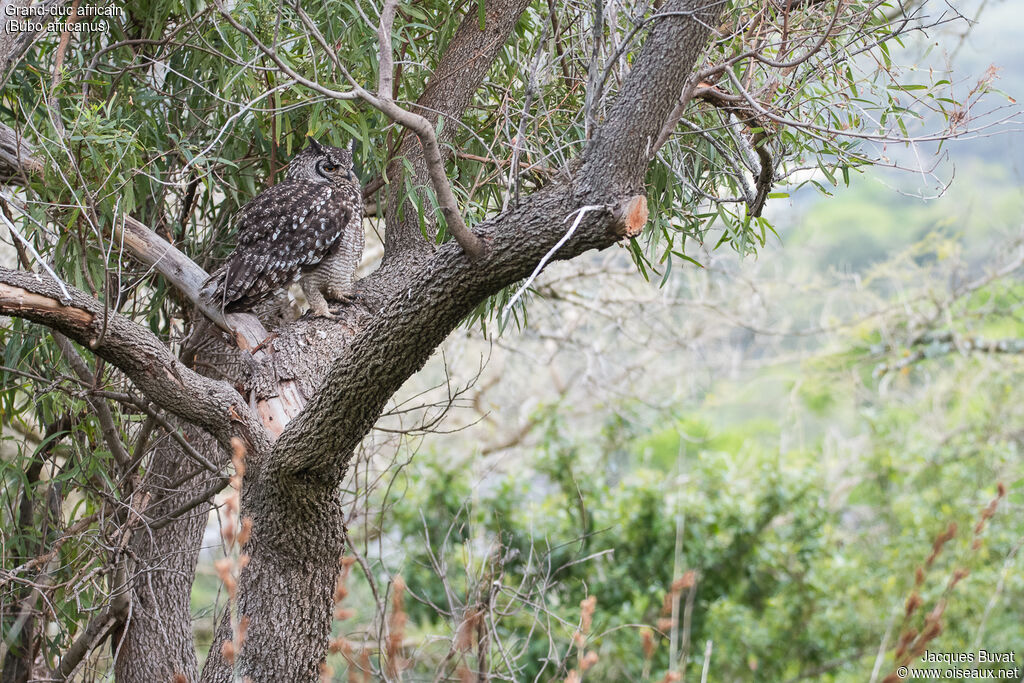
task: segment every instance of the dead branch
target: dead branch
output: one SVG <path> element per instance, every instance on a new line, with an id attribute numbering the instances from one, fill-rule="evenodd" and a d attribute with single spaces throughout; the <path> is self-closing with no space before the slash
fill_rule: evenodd
<path id="1" fill-rule="evenodd" d="M 20 317 L 27 317 L 31 315 L 63 317 L 72 324 L 86 328 L 92 324 L 94 317 L 90 312 L 77 308 L 63 305 L 55 298 L 42 295 L 17 287 L 13 287 L 0 282 L 0 310 L 5 311 L 7 315 L 14 315 Z"/>
<path id="2" fill-rule="evenodd" d="M 124 246 L 141 263 L 158 271 L 208 318 L 222 330 L 233 334 L 233 330 L 221 311 L 205 302 L 198 292 L 209 276 L 206 272 L 172 245 L 139 221 L 129 216 L 122 214 L 116 218 L 114 239 Z"/>

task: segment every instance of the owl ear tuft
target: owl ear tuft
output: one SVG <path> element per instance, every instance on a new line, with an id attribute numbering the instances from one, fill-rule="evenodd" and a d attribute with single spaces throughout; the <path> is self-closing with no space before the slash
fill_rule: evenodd
<path id="1" fill-rule="evenodd" d="M 354 144 L 354 139 L 350 138 L 348 142 L 347 149 L 350 153 L 353 152 Z"/>
<path id="2" fill-rule="evenodd" d="M 324 149 L 320 142 L 318 142 L 314 137 L 310 136 L 308 137 L 309 147 L 320 153 L 324 152 Z"/>

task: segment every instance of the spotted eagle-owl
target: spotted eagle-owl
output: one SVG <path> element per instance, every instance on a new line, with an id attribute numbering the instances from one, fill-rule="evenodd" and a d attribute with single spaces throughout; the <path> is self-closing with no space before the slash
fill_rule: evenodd
<path id="1" fill-rule="evenodd" d="M 292 283 L 299 280 L 314 317 L 332 317 L 326 299 L 349 302 L 353 293 L 353 275 L 360 262 L 364 245 L 362 193 L 354 172 L 351 150 L 321 144 L 310 137 L 309 145 L 290 162 L 285 179 L 258 195 L 243 207 L 235 218 L 237 229 L 237 247 L 227 260 L 205 283 L 201 293 L 209 303 L 226 312 L 249 310 L 278 295 Z"/>

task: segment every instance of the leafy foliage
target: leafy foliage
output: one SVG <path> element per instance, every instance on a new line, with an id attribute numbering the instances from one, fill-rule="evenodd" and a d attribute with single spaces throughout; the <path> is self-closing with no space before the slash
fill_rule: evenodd
<path id="1" fill-rule="evenodd" d="M 589 680 L 639 680 L 669 669 L 669 638 L 676 636 L 664 607 L 679 570 L 695 570 L 698 576 L 689 644 L 680 648 L 682 661 L 700 670 L 705 640 L 715 643 L 711 672 L 728 680 L 786 680 L 797 677 L 850 682 L 870 679 L 885 633 L 899 633 L 908 596 L 919 591 L 927 610 L 944 603 L 943 632 L 930 649 L 967 652 L 981 645 L 992 651 L 1018 651 L 1022 630 L 1010 606 L 1019 601 L 1024 585 L 1007 577 L 1019 564 L 1021 529 L 1016 513 L 1000 509 L 988 524 L 972 532 L 1001 480 L 1013 484 L 1008 504 L 1015 510 L 1020 505 L 1020 441 L 1010 425 L 1019 424 L 1020 402 L 1006 402 L 1022 381 L 1019 360 L 989 364 L 988 357 L 938 357 L 929 369 L 912 370 L 888 398 L 876 383 L 861 385 L 857 377 L 871 378 L 872 357 L 842 353 L 823 355 L 794 381 L 817 388 L 805 396 L 821 427 L 853 415 L 850 433 L 868 435 L 832 447 L 827 429 L 803 450 L 779 450 L 781 424 L 754 419 L 715 425 L 719 405 L 649 431 L 622 411 L 595 434 L 570 430 L 558 405 L 538 406 L 540 442 L 529 465 L 488 485 L 488 494 L 473 493 L 471 469 L 427 463 L 399 475 L 408 489 L 380 522 L 408 552 L 383 565 L 402 574 L 419 601 L 408 608 L 421 634 L 443 633 L 453 616 L 437 606 L 473 592 L 483 558 L 500 556 L 500 594 L 496 620 L 500 637 L 518 656 L 509 673 L 517 678 L 564 678 L 574 665 L 572 619 L 561 621 L 588 595 L 596 596 L 597 606 L 586 647 L 600 656 L 587 675 Z M 933 562 L 925 563 L 934 541 L 952 522 L 959 531 Z M 642 646 L 644 627 L 653 628 L 658 646 L 649 662 Z M 417 663 L 430 671 L 436 666 L 434 650 L 425 645 Z M 951 578 L 961 570 L 968 576 L 949 590 Z M 889 654 L 882 661 L 882 676 L 893 665 Z"/>

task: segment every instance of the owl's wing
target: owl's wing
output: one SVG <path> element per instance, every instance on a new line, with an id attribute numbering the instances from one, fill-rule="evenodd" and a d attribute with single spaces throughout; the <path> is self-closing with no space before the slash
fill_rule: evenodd
<path id="1" fill-rule="evenodd" d="M 238 228 L 238 245 L 223 266 L 211 276 L 202 291 L 215 306 L 236 310 L 249 307 L 298 278 L 302 270 L 316 265 L 327 256 L 358 210 L 342 187 L 287 180 L 261 193 L 241 209 L 236 220 Z"/>

